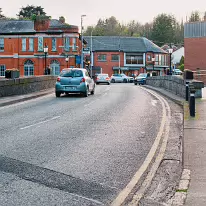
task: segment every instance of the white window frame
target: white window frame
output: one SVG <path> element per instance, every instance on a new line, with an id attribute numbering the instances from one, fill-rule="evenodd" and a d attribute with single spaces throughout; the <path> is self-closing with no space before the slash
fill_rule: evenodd
<path id="1" fill-rule="evenodd" d="M 56 44 L 57 46 L 57 41 L 56 37 L 52 37 L 52 51 L 56 51 L 57 49 Z"/>
<path id="2" fill-rule="evenodd" d="M 4 38 L 0 38 L 0 51 L 4 51 L 4 42 Z M 2 47 L 3 49 L 1 49 Z"/>
<path id="3" fill-rule="evenodd" d="M 42 36 L 39 36 L 38 39 L 38 51 L 43 51 L 43 47 L 44 49 L 43 44 L 43 40 L 44 40 Z"/>
<path id="4" fill-rule="evenodd" d="M 34 38 L 29 38 L 29 51 L 34 51 Z"/>
<path id="5" fill-rule="evenodd" d="M 28 38 L 24 37 L 22 39 L 22 51 L 26 51 L 27 47 L 27 39 Z"/>
<path id="6" fill-rule="evenodd" d="M 6 66 L 4 65 L 0 65 L 0 76 L 5 76 L 5 74 Z M 4 71 L 3 72 L 3 70 L 4 70 Z"/>

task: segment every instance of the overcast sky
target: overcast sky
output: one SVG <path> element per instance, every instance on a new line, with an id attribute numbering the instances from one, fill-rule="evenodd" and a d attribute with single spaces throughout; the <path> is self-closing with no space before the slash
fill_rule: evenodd
<path id="1" fill-rule="evenodd" d="M 95 25 L 98 19 L 101 18 L 103 19 L 111 16 L 115 16 L 121 23 L 126 23 L 132 20 L 136 20 L 142 23 L 148 22 L 152 21 L 155 16 L 161 13 L 173 14 L 180 22 L 183 17 L 184 21 L 188 15 L 189 16 L 191 12 L 196 10 L 200 11 L 202 15 L 206 9 L 206 0 L 197 0 L 193 1 L 185 0 L 155 0 L 140 1 L 138 0 L 128 0 L 124 1 L 118 0 L 66 0 L 1 0 L 0 6 L 5 16 L 16 17 L 16 15 L 19 11 L 21 7 L 24 7 L 29 4 L 29 5 L 42 6 L 47 14 L 53 18 L 57 18 L 60 16 L 64 16 L 67 23 L 80 26 L 80 16 L 83 14 L 87 15 L 84 19 L 84 26 Z"/>

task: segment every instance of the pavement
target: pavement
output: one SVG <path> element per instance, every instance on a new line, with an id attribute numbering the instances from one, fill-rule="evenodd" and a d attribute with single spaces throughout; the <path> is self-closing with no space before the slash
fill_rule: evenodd
<path id="1" fill-rule="evenodd" d="M 184 107 L 184 130 L 183 153 L 183 165 L 184 169 L 182 175 L 179 186 L 176 190 L 176 193 L 172 202 L 171 205 L 201 206 L 205 206 L 206 204 L 206 146 L 206 87 L 202 89 L 203 93 L 203 97 L 200 99 L 196 99 L 196 113 L 195 117 L 190 117 L 189 113 L 188 104 L 184 99 L 172 93 L 160 88 L 156 88 L 146 85 L 145 87 L 152 89 L 181 105 Z M 7 97 L 0 98 L 0 107 L 7 105 L 16 103 L 46 95 L 54 92 L 54 89 L 46 90 L 30 94 Z"/>

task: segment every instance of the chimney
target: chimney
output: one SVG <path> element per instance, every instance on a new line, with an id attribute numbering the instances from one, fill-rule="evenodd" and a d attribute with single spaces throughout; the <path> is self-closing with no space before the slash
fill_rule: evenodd
<path id="1" fill-rule="evenodd" d="M 50 20 L 49 17 L 40 15 L 41 16 L 37 15 L 36 18 L 36 20 L 34 22 L 34 29 L 37 31 L 44 31 L 48 30 L 50 24 Z"/>
<path id="2" fill-rule="evenodd" d="M 59 16 L 59 21 L 63 24 L 65 24 L 65 19 L 62 15 L 60 18 Z"/>

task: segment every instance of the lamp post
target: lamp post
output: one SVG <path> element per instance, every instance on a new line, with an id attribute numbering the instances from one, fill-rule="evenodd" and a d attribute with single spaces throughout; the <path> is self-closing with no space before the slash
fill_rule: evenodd
<path id="1" fill-rule="evenodd" d="M 86 15 L 81 15 L 81 68 L 83 68 L 83 44 L 84 46 L 83 41 L 83 17 L 86 17 Z"/>
<path id="2" fill-rule="evenodd" d="M 153 64 L 153 73 L 154 71 L 155 58 L 153 56 L 152 60 Z"/>
<path id="3" fill-rule="evenodd" d="M 170 70 L 169 75 L 172 75 L 171 60 L 171 58 L 173 51 L 173 49 L 172 48 L 168 49 L 168 50 L 170 57 L 170 62 L 169 66 L 170 64 L 169 68 Z"/>
<path id="4" fill-rule="evenodd" d="M 67 69 L 68 67 L 69 58 L 68 55 L 65 59 L 65 60 L 67 64 Z"/>
<path id="5" fill-rule="evenodd" d="M 46 44 L 44 47 L 45 61 L 45 71 L 47 75 L 49 71 L 47 71 L 46 64 L 47 64 L 46 59 L 46 58 L 48 51 L 48 46 Z"/>
<path id="6" fill-rule="evenodd" d="M 92 50 L 93 44 L 92 39 L 93 29 L 93 27 L 91 31 L 90 42 L 90 66 L 91 78 L 93 74 L 92 74 L 93 60 L 93 55 Z"/>

